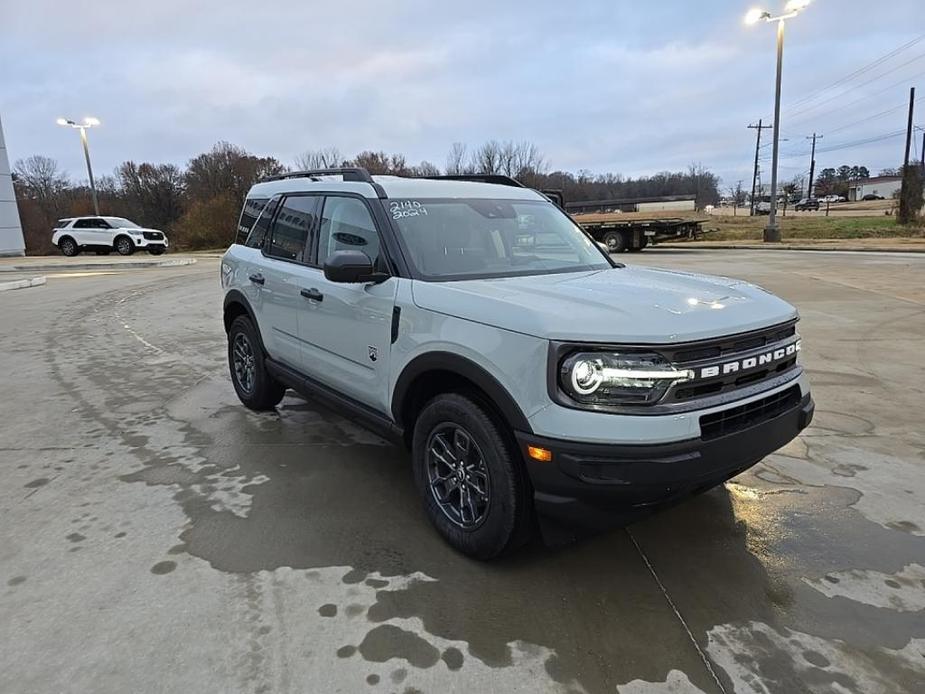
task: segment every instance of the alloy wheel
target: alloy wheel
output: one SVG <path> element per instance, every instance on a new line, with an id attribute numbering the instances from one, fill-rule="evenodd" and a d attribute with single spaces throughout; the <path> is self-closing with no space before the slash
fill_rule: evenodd
<path id="1" fill-rule="evenodd" d="M 239 333 L 234 336 L 232 351 L 233 366 L 236 380 L 242 391 L 248 395 L 252 393 L 255 385 L 256 364 L 254 352 L 249 340 L 243 333 Z"/>
<path id="2" fill-rule="evenodd" d="M 430 492 L 441 511 L 452 523 L 466 530 L 472 530 L 480 526 L 487 515 L 490 503 L 491 486 L 487 466 L 479 446 L 468 431 L 452 422 L 438 425 L 431 433 L 426 448 L 426 465 Z"/>

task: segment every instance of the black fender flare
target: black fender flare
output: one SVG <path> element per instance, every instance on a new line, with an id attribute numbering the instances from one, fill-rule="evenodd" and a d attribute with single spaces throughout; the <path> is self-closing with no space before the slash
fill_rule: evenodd
<path id="1" fill-rule="evenodd" d="M 266 350 L 263 343 L 261 330 L 252 307 L 246 296 L 239 289 L 232 289 L 226 293 L 223 302 L 223 322 L 226 333 L 230 327 L 227 318 L 228 310 L 230 305 L 235 304 L 240 305 L 256 329 L 257 334 L 260 341 L 260 347 L 266 354 Z"/>
<path id="2" fill-rule="evenodd" d="M 483 391 L 505 419 L 511 428 L 517 431 L 531 433 L 532 429 L 524 413 L 509 392 L 499 383 L 497 379 L 482 367 L 465 357 L 451 352 L 438 351 L 427 353 L 414 358 L 404 368 L 396 382 L 391 401 L 391 410 L 394 421 L 401 423 L 403 406 L 411 385 L 420 375 L 430 371 L 444 371 L 453 373 L 470 381 Z"/>

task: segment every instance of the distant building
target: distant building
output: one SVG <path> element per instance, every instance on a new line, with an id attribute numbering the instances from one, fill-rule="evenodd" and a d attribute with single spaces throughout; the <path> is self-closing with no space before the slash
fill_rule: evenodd
<path id="1" fill-rule="evenodd" d="M 867 195 L 876 195 L 886 199 L 891 198 L 895 192 L 901 188 L 902 178 L 898 176 L 879 176 L 853 182 L 849 186 L 848 199 L 852 201 L 862 200 Z"/>
<path id="2" fill-rule="evenodd" d="M 2 123 L 0 123 L 0 256 L 20 256 L 24 255 L 25 244 L 13 188 L 11 172 L 2 129 Z"/>

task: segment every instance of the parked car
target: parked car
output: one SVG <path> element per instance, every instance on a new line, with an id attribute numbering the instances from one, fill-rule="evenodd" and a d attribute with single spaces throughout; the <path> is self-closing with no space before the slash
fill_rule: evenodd
<path id="1" fill-rule="evenodd" d="M 820 205 L 818 199 L 814 198 L 804 198 L 795 204 L 795 209 L 799 211 L 815 210 L 819 210 Z"/>
<path id="2" fill-rule="evenodd" d="M 770 201 L 759 201 L 755 206 L 755 213 L 761 215 L 770 214 L 771 206 Z"/>
<path id="3" fill-rule="evenodd" d="M 146 250 L 153 255 L 163 254 L 168 248 L 168 239 L 161 230 L 144 228 L 123 217 L 83 217 L 66 218 L 58 220 L 52 235 L 52 243 L 59 248 L 65 256 L 76 256 L 82 251 L 95 251 L 97 255 L 106 255 L 114 250 L 122 255 L 130 255 L 137 250 Z"/>
<path id="4" fill-rule="evenodd" d="M 761 288 L 740 280 L 618 264 L 548 197 L 518 184 L 371 176 L 364 168 L 294 172 L 266 179 L 250 188 L 241 217 L 238 239 L 221 258 L 230 379 L 242 404 L 254 410 L 273 410 L 289 387 L 334 406 L 361 424 L 410 449 L 413 474 L 426 514 L 444 540 L 461 552 L 487 560 L 525 543 L 538 521 L 598 528 L 614 524 L 614 514 L 669 503 L 722 483 L 790 441 L 812 420 L 814 405 L 801 364 L 797 309 Z"/>
<path id="5" fill-rule="evenodd" d="M 825 195 L 822 199 L 821 197 L 821 202 L 830 204 L 833 203 L 846 202 L 846 198 L 835 194 Z"/>
<path id="6" fill-rule="evenodd" d="M 876 194 L 867 194 L 862 197 L 862 201 L 884 200 L 884 197 Z"/>

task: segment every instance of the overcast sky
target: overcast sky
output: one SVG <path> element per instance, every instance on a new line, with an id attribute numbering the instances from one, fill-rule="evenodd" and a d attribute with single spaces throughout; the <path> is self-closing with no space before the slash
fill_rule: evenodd
<path id="1" fill-rule="evenodd" d="M 123 160 L 182 163 L 222 139 L 291 164 L 300 151 L 334 144 L 347 156 L 367 148 L 405 153 L 411 163 L 426 159 L 442 167 L 452 141 L 476 144 L 490 138 L 534 141 L 555 169 L 646 174 L 699 162 L 719 173 L 727 185 L 750 177 L 755 135 L 746 125 L 773 114 L 774 28 L 767 25 L 745 27 L 741 20 L 749 1 L 550 2 L 351 0 L 337 2 L 291 1 L 185 0 L 64 2 L 48 0 L 0 0 L 0 108 L 11 160 L 37 153 L 55 157 L 73 177 L 86 177 L 77 135 L 54 124 L 56 117 L 98 116 L 104 125 L 90 134 L 95 170 L 107 174 Z M 826 132 L 821 149 L 904 129 L 909 85 L 925 97 L 925 39 L 842 86 L 820 93 L 814 101 L 792 105 L 925 32 L 924 0 L 816 0 L 804 14 L 788 23 L 784 70 L 784 107 L 781 176 L 787 180 L 808 170 L 806 134 Z M 875 170 L 901 163 L 902 136 L 817 156 L 818 167 L 863 163 Z M 925 98 L 918 105 L 918 124 L 925 125 Z"/>

